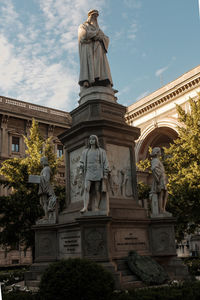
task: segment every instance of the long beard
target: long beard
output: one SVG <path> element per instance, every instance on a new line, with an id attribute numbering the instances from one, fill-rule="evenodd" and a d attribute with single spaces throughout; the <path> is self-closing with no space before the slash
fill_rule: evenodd
<path id="1" fill-rule="evenodd" d="M 89 22 L 91 22 L 89 23 L 96 27 L 99 27 L 97 20 L 98 19 L 91 18 Z"/>

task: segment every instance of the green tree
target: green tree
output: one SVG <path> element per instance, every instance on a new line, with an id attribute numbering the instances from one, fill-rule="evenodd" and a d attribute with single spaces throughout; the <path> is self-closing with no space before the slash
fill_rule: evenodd
<path id="1" fill-rule="evenodd" d="M 177 219 L 177 236 L 179 239 L 183 238 L 185 232 L 192 233 L 199 227 L 200 223 L 200 142 L 200 93 L 197 100 L 189 99 L 190 107 L 190 111 L 186 112 L 182 107 L 177 105 L 178 119 L 181 125 L 178 128 L 179 136 L 169 148 L 165 148 L 165 157 L 164 161 L 169 183 L 168 182 L 169 199 L 168 206 L 170 210 Z"/>
<path id="2" fill-rule="evenodd" d="M 43 214 L 43 210 L 39 203 L 38 190 L 38 185 L 28 183 L 28 176 L 31 174 L 39 175 L 41 171 L 42 167 L 40 163 L 40 160 L 43 155 L 48 156 L 49 164 L 52 170 L 52 174 L 55 175 L 59 163 L 59 159 L 57 159 L 53 151 L 52 143 L 51 139 L 44 140 L 39 131 L 38 123 L 33 119 L 29 137 L 23 137 L 26 145 L 26 154 L 24 158 L 13 158 L 3 161 L 0 172 L 4 179 L 0 182 L 10 189 L 10 195 L 0 197 L 0 226 L 2 230 L 0 234 L 0 243 L 6 246 L 10 246 L 14 245 L 20 241 L 25 247 L 33 247 L 34 243 L 34 232 L 32 228 L 38 218 L 40 218 Z"/>
<path id="3" fill-rule="evenodd" d="M 200 141 L 200 94 L 197 100 L 191 99 L 189 100 L 190 106 L 190 111 L 186 112 L 181 106 L 177 105 L 176 106 L 178 114 L 178 120 L 180 123 L 178 130 L 179 136 L 168 148 L 164 148 L 164 156 L 163 161 L 168 179 L 168 185 L 169 199 L 167 205 L 167 209 L 177 218 L 176 233 L 178 240 L 182 239 L 185 233 L 193 233 L 200 225 Z M 150 162 L 148 159 L 139 163 L 138 166 L 140 170 L 144 170 L 150 166 Z"/>

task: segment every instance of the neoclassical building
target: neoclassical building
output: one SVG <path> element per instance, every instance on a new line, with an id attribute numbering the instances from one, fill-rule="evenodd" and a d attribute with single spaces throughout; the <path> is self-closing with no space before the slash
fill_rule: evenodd
<path id="1" fill-rule="evenodd" d="M 70 127 L 71 118 L 69 113 L 62 111 L 42 106 L 5 97 L 0 97 L 0 164 L 6 159 L 16 157 L 23 157 L 25 154 L 25 146 L 23 136 L 28 136 L 32 122 L 32 118 L 38 121 L 40 131 L 44 138 L 53 137 L 53 143 L 56 155 L 59 157 L 63 154 L 63 146 L 57 137 L 60 134 Z M 10 252 L 10 249 L 0 248 L 0 265 L 27 264 L 31 263 L 32 257 L 30 250 L 25 251 L 17 245 Z M 65 169 L 64 163 L 59 166 L 59 171 L 57 175 L 57 179 L 61 184 L 64 183 L 65 177 Z M 7 195 L 9 190 L 0 186 L 0 195 Z"/>
<path id="2" fill-rule="evenodd" d="M 186 73 L 147 96 L 134 103 L 127 108 L 126 120 L 128 124 L 141 128 L 141 134 L 136 143 L 136 161 L 142 160 L 148 157 L 149 153 L 148 152 L 149 146 L 153 148 L 157 146 L 159 147 L 168 146 L 178 135 L 177 126 L 180 125 L 178 121 L 178 115 L 176 109 L 176 104 L 181 105 L 186 111 L 190 111 L 189 98 L 195 99 L 200 91 L 200 65 Z M 200 236 L 198 232 L 196 235 L 188 236 L 181 243 L 177 245 L 177 252 L 178 256 L 200 255 Z M 151 184 L 151 177 L 148 172 L 143 172 L 137 171 L 138 181 L 142 181 L 148 184 Z"/>
<path id="3" fill-rule="evenodd" d="M 148 152 L 149 146 L 154 147 L 156 146 L 161 147 L 169 145 L 178 135 L 177 131 L 178 121 L 177 117 L 176 104 L 181 105 L 187 112 L 190 108 L 188 102 L 189 98 L 196 98 L 200 90 L 200 65 L 191 70 L 147 96 L 134 103 L 127 108 L 126 120 L 128 124 L 141 128 L 141 135 L 137 141 L 135 150 L 136 152 L 136 161 L 144 159 L 148 157 Z M 138 173 L 138 180 L 145 180 L 144 174 Z M 148 184 L 148 176 L 146 173 L 146 181 Z"/>

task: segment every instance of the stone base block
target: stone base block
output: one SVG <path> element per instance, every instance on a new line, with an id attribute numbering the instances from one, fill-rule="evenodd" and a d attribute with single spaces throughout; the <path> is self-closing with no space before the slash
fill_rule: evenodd
<path id="1" fill-rule="evenodd" d="M 96 86 L 92 86 L 94 87 L 85 88 L 81 88 L 80 95 L 79 93 L 80 97 L 79 103 L 80 105 L 88 101 L 97 99 L 99 100 L 103 100 L 116 103 L 115 102 L 117 101 L 117 97 L 115 95 L 118 91 L 111 88 L 112 87 Z"/>
<path id="2" fill-rule="evenodd" d="M 175 256 L 176 254 L 175 235 L 174 231 L 174 227 L 175 219 L 173 218 L 156 218 L 151 220 L 150 231 L 150 241 L 151 251 L 153 256 Z"/>

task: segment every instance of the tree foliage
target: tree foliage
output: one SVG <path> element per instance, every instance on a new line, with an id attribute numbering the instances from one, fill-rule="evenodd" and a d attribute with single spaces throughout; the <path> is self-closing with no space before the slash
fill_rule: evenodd
<path id="1" fill-rule="evenodd" d="M 177 217 L 177 236 L 182 239 L 184 232 L 193 233 L 196 228 L 200 225 L 200 142 L 200 93 L 197 100 L 190 99 L 190 111 L 186 112 L 182 107 L 177 105 L 178 119 L 181 125 L 178 128 L 179 136 L 169 148 L 165 148 L 165 159 L 164 161 L 169 183 L 168 184 L 168 189 L 170 196 L 168 205 L 173 215 Z"/>
<path id="2" fill-rule="evenodd" d="M 177 105 L 176 106 L 178 114 L 178 120 L 180 124 L 178 128 L 178 137 L 168 148 L 164 148 L 164 156 L 163 161 L 168 179 L 168 184 L 169 200 L 166 208 L 177 218 L 176 234 L 178 239 L 182 239 L 185 233 L 193 233 L 200 225 L 200 141 L 200 94 L 197 100 L 191 99 L 189 100 L 190 110 L 186 112 L 181 106 Z M 143 170 L 150 166 L 150 161 L 146 160 L 139 163 L 138 167 Z"/>
<path id="3" fill-rule="evenodd" d="M 1 166 L 0 173 L 5 180 L 1 180 L 1 184 L 8 187 L 10 192 L 9 196 L 0 196 L 0 226 L 2 230 L 0 234 L 0 243 L 6 246 L 10 246 L 14 245 L 20 241 L 24 245 L 27 247 L 34 245 L 34 234 L 32 227 L 35 223 L 37 219 L 43 215 L 43 210 L 39 203 L 38 190 L 38 185 L 28 183 L 28 177 L 30 174 L 35 175 L 39 175 L 41 171 L 42 167 L 40 163 L 40 159 L 44 155 L 48 157 L 50 167 L 51 167 L 53 176 L 56 172 L 59 161 L 54 154 L 51 139 L 44 140 L 39 131 L 38 123 L 33 119 L 29 137 L 24 137 L 26 148 L 25 152 L 26 154 L 24 158 L 12 158 L 4 161 Z"/>

